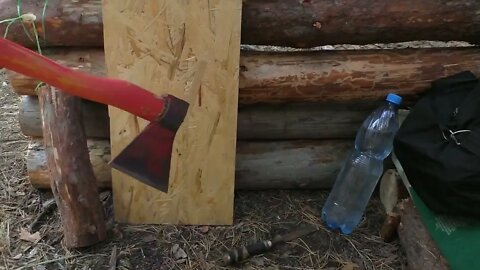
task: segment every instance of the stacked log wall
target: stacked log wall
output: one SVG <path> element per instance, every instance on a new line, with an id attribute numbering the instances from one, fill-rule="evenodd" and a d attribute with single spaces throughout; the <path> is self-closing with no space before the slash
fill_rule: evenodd
<path id="1" fill-rule="evenodd" d="M 289 49 L 282 51 L 242 51 L 240 69 L 238 132 L 239 147 L 237 151 L 239 162 L 237 166 L 238 188 L 300 188 L 329 187 L 339 169 L 341 163 L 353 146 L 353 138 L 363 120 L 390 91 L 404 96 L 404 106 L 413 105 L 433 80 L 465 70 L 479 74 L 478 48 L 462 48 L 401 49 L 381 50 L 333 50 L 293 51 Z M 372 6 L 356 0 L 333 4 L 325 0 L 312 1 L 278 0 L 259 1 L 247 0 L 243 2 L 242 25 L 242 45 L 286 46 L 296 48 L 311 48 L 324 45 L 349 44 L 358 45 L 423 40 L 480 42 L 480 3 L 473 0 L 462 0 L 448 6 L 433 0 L 421 1 L 388 1 Z M 28 0 L 22 2 L 20 13 L 31 12 L 37 16 L 36 27 L 44 54 L 56 61 L 104 77 L 103 33 L 101 1 L 80 1 L 50 0 L 42 17 L 44 2 Z M 22 99 L 19 121 L 23 133 L 33 138 L 32 145 L 41 136 L 42 130 L 35 90 L 39 81 L 8 71 L 13 89 Z M 104 152 L 91 150 L 90 157 L 93 164 L 99 153 L 103 160 L 110 158 L 103 146 L 108 144 L 109 134 L 107 105 L 84 101 L 82 107 L 85 130 L 92 149 L 102 148 Z M 23 30 L 31 31 L 32 25 L 13 23 L 6 38 L 33 49 L 35 44 Z M 0 0 L 0 20 L 17 16 L 17 0 Z M 103 171 L 99 186 L 108 188 L 108 174 Z M 42 170 L 30 171 L 30 175 L 45 175 Z M 36 157 L 30 164 L 42 164 Z M 106 163 L 96 162 L 99 167 L 106 168 Z M 0 32 L 5 31 L 6 24 L 1 24 Z M 261 178 L 256 186 L 251 183 Z M 250 184 L 240 179 L 250 179 Z"/>
<path id="2" fill-rule="evenodd" d="M 405 99 L 404 107 L 413 105 L 428 88 L 433 80 L 467 70 L 480 75 L 479 49 L 475 47 L 458 48 L 400 49 L 390 45 L 388 50 L 328 50 L 298 51 L 288 48 L 284 51 L 264 52 L 241 51 L 240 73 L 236 183 L 236 189 L 303 189 L 330 188 L 342 163 L 352 149 L 355 133 L 368 113 L 379 104 L 388 92 L 396 92 Z M 480 43 L 480 2 L 475 0 L 461 0 L 446 4 L 441 1 L 396 0 L 379 2 L 354 0 L 339 2 L 324 0 L 268 0 L 264 1 L 244 0 L 242 14 L 242 44 L 276 46 L 296 48 L 312 48 L 325 45 L 349 44 L 354 46 L 379 43 L 393 43 L 423 40 Z M 24 0 L 19 7 L 21 13 L 32 12 L 37 18 L 35 25 L 44 54 L 56 61 L 92 74 L 105 76 L 101 0 L 86 1 L 52 0 L 48 1 Z M 43 136 L 42 119 L 36 90 L 38 81 L 13 72 L 7 72 L 14 91 L 22 97 L 18 119 L 23 134 L 32 138 L 26 154 L 28 176 L 33 186 L 47 189 L 51 187 Z M 111 188 L 111 181 L 108 109 L 106 105 L 83 100 L 81 105 L 90 161 L 99 188 Z M 435 261 L 409 252 L 416 248 L 409 247 L 413 234 L 408 222 L 409 216 L 405 211 L 399 231 L 400 240 L 406 249 L 410 266 L 416 268 L 430 264 L 447 269 L 445 260 L 438 253 Z M 31 23 L 0 24 L 0 33 L 4 33 L 10 25 L 6 38 L 33 49 L 35 45 Z M 18 17 L 16 0 L 0 0 L 0 20 Z M 425 243 L 434 249 L 434 245 L 426 239 Z"/>

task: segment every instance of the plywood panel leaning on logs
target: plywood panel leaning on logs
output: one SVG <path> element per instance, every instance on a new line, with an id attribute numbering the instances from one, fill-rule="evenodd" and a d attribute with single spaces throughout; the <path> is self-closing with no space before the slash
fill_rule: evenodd
<path id="1" fill-rule="evenodd" d="M 182 99 L 195 95 L 183 124 L 177 132 L 172 154 L 168 192 L 162 192 L 116 170 L 112 171 L 112 186 L 114 197 L 115 218 L 119 222 L 139 224 L 167 223 L 180 224 L 232 224 L 234 188 L 236 132 L 238 97 L 238 82 L 240 47 L 241 13 L 241 0 L 152 1 L 120 0 L 103 1 L 104 42 L 107 76 L 125 79 L 161 95 L 168 93 Z M 117 108 L 110 107 L 110 134 L 112 157 L 114 157 L 132 141 L 146 125 L 145 121 Z"/>

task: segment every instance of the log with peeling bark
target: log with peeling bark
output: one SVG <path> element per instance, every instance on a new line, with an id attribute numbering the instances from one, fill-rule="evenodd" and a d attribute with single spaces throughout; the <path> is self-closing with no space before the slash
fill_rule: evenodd
<path id="1" fill-rule="evenodd" d="M 337 138 L 353 138 L 365 117 L 373 110 L 374 104 L 317 103 L 285 104 L 248 105 L 240 107 L 238 115 L 237 139 L 314 139 Z M 108 109 L 106 105 L 83 100 L 82 108 L 85 131 L 88 138 L 110 138 Z M 22 133 L 28 137 L 42 137 L 42 125 L 39 105 L 37 96 L 22 96 L 19 111 L 18 119 Z"/>
<path id="2" fill-rule="evenodd" d="M 438 48 L 436 49 L 421 49 L 346 51 L 337 51 L 272 53 L 244 51 L 241 55 L 239 82 L 239 105 L 257 103 L 332 102 L 342 102 L 377 101 L 383 99 L 389 92 L 393 91 L 403 96 L 405 104 L 410 104 L 418 99 L 419 95 L 423 93 L 433 80 L 469 69 L 476 74 L 480 74 L 480 48 Z M 77 67 L 93 74 L 104 75 L 104 54 L 102 49 L 68 49 L 46 54 L 53 59 L 65 61 L 70 66 Z M 8 75 L 15 93 L 27 95 L 35 95 L 34 89 L 38 82 L 34 80 L 10 71 Z"/>
<path id="3" fill-rule="evenodd" d="M 237 142 L 236 171 L 236 189 L 247 190 L 276 189 L 303 189 L 330 188 L 346 155 L 350 152 L 353 143 L 349 140 L 329 140 L 321 141 L 317 140 L 305 141 L 275 141 L 265 142 L 241 141 Z M 88 141 L 90 157 L 97 180 L 97 187 L 111 187 L 111 172 L 108 162 L 110 158 L 110 146 L 108 140 L 91 139 Z M 49 188 L 49 179 L 46 170 L 46 155 L 41 141 L 34 141 L 31 145 L 27 158 L 27 169 L 30 182 L 34 187 L 42 189 Z"/>
<path id="4" fill-rule="evenodd" d="M 400 216 L 401 221 L 398 227 L 398 233 L 401 246 L 405 253 L 408 264 L 408 269 L 415 270 L 433 269 L 438 270 L 446 270 L 450 269 L 446 260 L 442 255 L 423 223 L 420 216 L 415 207 L 411 199 L 405 199 L 399 204 Z"/>
<path id="5" fill-rule="evenodd" d="M 475 43 L 480 42 L 480 2 L 475 0 L 464 0 L 449 2 L 448 5 L 441 1 L 429 0 L 420 1 L 414 0 L 394 0 L 371 3 L 358 0 L 335 2 L 327 0 L 270 0 L 266 1 L 244 0 L 242 10 L 242 44 L 261 45 L 274 45 L 304 48 L 322 45 L 343 44 L 362 44 L 399 42 L 417 40 L 437 40 L 441 41 L 460 40 Z M 20 13 L 31 12 L 37 16 L 37 30 L 44 46 L 103 46 L 103 29 L 101 1 L 97 0 L 91 1 L 49 0 L 43 19 L 44 4 L 48 1 L 23 0 L 20 6 Z M 17 0 L 0 0 L 0 20 L 17 17 Z M 10 29 L 8 38 L 26 46 L 34 46 L 32 40 L 25 34 L 22 26 L 15 24 Z M 4 33 L 7 24 L 0 24 L 0 33 Z M 34 35 L 30 26 L 26 26 L 31 37 Z M 45 21 L 45 31 L 43 31 L 42 22 Z M 47 42 L 43 42 L 44 36 Z"/>
<path id="6" fill-rule="evenodd" d="M 80 99 L 49 87 L 41 87 L 39 95 L 40 106 L 42 115 L 46 163 L 49 171 L 49 183 L 62 218 L 64 243 L 67 248 L 78 248 L 91 246 L 106 239 L 106 224 L 104 212 L 96 186 L 96 180 L 89 157 L 84 129 L 83 130 Z"/>
<path id="7" fill-rule="evenodd" d="M 45 47 L 70 46 L 74 47 L 79 46 L 103 46 L 103 32 L 102 9 L 101 0 L 85 1 L 59 0 L 40 1 L 36 0 L 25 0 L 21 1 L 13 0 L 0 0 L 0 21 L 3 20 L 18 17 L 17 4 L 20 10 L 20 14 L 31 13 L 36 16 L 35 27 L 39 36 L 40 46 Z M 27 47 L 36 48 L 35 37 L 32 23 L 21 23 L 17 21 L 10 26 L 6 38 Z M 8 23 L 0 24 L 0 32 L 3 38 Z"/>

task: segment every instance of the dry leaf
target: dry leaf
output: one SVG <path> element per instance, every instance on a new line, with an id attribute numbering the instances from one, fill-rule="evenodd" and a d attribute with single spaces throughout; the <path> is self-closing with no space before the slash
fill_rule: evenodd
<path id="1" fill-rule="evenodd" d="M 40 233 L 37 231 L 36 233 L 32 234 L 27 231 L 26 230 L 22 228 L 20 232 L 20 239 L 23 240 L 34 243 L 37 243 L 41 238 Z"/>

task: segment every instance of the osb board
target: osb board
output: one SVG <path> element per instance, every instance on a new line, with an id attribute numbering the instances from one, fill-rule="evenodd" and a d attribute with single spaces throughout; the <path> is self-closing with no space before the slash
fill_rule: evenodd
<path id="1" fill-rule="evenodd" d="M 158 94 L 168 93 L 187 100 L 194 95 L 188 114 L 175 139 L 170 174 L 169 192 L 165 193 L 151 188 L 116 170 L 112 171 L 112 184 L 116 221 L 133 224 L 197 224 L 228 225 L 233 223 L 234 182 L 240 47 L 241 17 L 241 0 L 181 0 L 177 1 L 165 0 L 152 1 L 124 0 L 109 0 L 103 2 L 104 38 L 107 75 L 128 80 Z M 111 131 L 112 157 L 116 156 L 148 124 L 143 120 L 117 108 L 109 107 Z"/>

